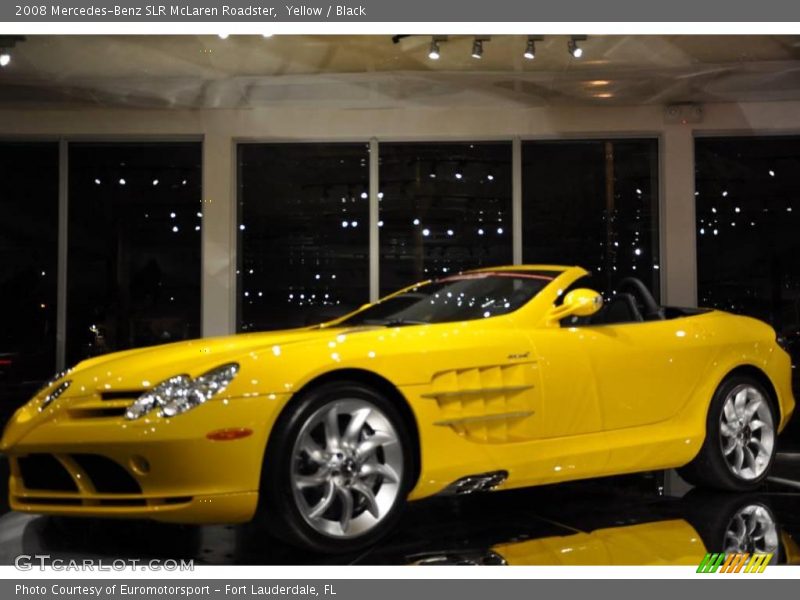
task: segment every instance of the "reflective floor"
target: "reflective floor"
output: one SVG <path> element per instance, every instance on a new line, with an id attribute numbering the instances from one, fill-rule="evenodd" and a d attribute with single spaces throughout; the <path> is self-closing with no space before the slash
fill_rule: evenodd
<path id="1" fill-rule="evenodd" d="M 734 551 L 774 553 L 773 564 L 800 564 L 800 454 L 783 454 L 775 468 L 774 476 L 761 492 L 750 494 L 711 493 L 689 488 L 672 474 L 648 474 L 454 498 L 442 498 L 416 503 L 409 508 L 396 532 L 377 546 L 355 555 L 331 557 L 302 553 L 273 540 L 253 525 L 193 527 L 110 520 L 76 520 L 29 516 L 6 511 L 0 518 L 0 564 L 10 564 L 18 554 L 49 554 L 53 558 L 193 558 L 196 564 L 488 564 L 583 565 L 698 564 L 706 552 Z"/>

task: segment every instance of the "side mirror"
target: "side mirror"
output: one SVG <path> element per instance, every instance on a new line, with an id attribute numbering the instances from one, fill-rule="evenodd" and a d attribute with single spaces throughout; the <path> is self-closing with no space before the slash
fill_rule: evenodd
<path id="1" fill-rule="evenodd" d="M 586 288 L 578 288 L 568 293 L 565 297 L 561 305 L 553 308 L 549 315 L 549 319 L 556 322 L 570 316 L 586 317 L 594 314 L 602 308 L 603 304 L 602 296 L 596 291 Z"/>

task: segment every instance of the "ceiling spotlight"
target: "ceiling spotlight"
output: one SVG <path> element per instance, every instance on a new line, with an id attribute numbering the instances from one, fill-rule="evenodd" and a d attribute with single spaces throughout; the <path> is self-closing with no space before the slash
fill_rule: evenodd
<path id="1" fill-rule="evenodd" d="M 471 56 L 476 59 L 481 59 L 483 52 L 483 40 L 479 38 L 476 38 L 473 43 L 472 51 Z"/>
<path id="2" fill-rule="evenodd" d="M 219 38 L 224 40 L 228 38 L 229 36 L 229 34 L 227 33 L 221 33 L 217 35 Z"/>
<path id="3" fill-rule="evenodd" d="M 525 51 L 523 55 L 525 59 L 532 60 L 535 58 L 535 42 L 532 40 L 528 40 L 527 42 Z"/>
<path id="4" fill-rule="evenodd" d="M 5 68 L 11 63 L 12 57 L 11 53 L 18 43 L 24 42 L 27 38 L 23 36 L 0 35 L 0 67 Z"/>
<path id="5" fill-rule="evenodd" d="M 544 40 L 543 36 L 528 35 L 525 50 L 522 56 L 527 60 L 534 60 L 536 52 L 535 49 L 535 42 Z"/>
<path id="6" fill-rule="evenodd" d="M 438 60 L 440 57 L 440 48 L 438 42 L 436 38 L 432 39 L 429 51 L 428 56 L 431 60 Z"/>
<path id="7" fill-rule="evenodd" d="M 582 57 L 583 53 L 583 49 L 579 47 L 577 42 L 585 40 L 587 36 L 573 36 L 568 42 L 568 52 L 573 58 L 578 59 Z"/>
<path id="8" fill-rule="evenodd" d="M 261 37 L 265 38 L 269 38 L 273 37 L 274 34 L 265 34 L 267 33 L 261 35 L 263 36 Z"/>

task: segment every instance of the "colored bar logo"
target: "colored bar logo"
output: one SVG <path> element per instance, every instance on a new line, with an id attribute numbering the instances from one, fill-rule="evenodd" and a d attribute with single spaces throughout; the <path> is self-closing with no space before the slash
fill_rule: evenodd
<path id="1" fill-rule="evenodd" d="M 766 554 L 756 553 L 752 554 L 746 553 L 707 553 L 697 568 L 697 573 L 763 573 L 773 557 L 772 553 Z"/>

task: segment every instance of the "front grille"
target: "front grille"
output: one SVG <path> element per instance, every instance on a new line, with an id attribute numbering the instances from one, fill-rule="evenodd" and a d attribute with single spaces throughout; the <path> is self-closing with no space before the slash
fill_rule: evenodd
<path id="1" fill-rule="evenodd" d="M 126 407 L 103 407 L 99 408 L 93 407 L 83 408 L 79 407 L 69 410 L 69 415 L 74 419 L 116 418 L 124 415 L 127 409 Z"/>
<path id="2" fill-rule="evenodd" d="M 62 497 L 50 498 L 27 497 L 18 499 L 22 502 L 29 504 L 55 505 L 62 506 L 79 506 L 83 504 L 80 498 L 66 498 Z"/>
<path id="3" fill-rule="evenodd" d="M 111 506 L 124 507 L 143 506 L 147 506 L 147 500 L 143 498 L 141 499 L 130 499 L 126 498 L 118 499 L 109 499 L 105 498 L 107 499 L 102 499 L 96 502 L 101 506 Z"/>
<path id="4" fill-rule="evenodd" d="M 38 496 L 18 495 L 13 499 L 21 505 L 35 505 L 47 507 L 57 507 L 61 506 L 70 507 L 86 507 L 91 508 L 98 507 L 127 508 L 133 509 L 159 506 L 174 506 L 192 503 L 193 497 L 189 496 L 173 497 L 123 498 L 110 498 L 106 497 L 94 498 Z"/>
<path id="5" fill-rule="evenodd" d="M 123 390 L 119 391 L 107 391 L 88 399 L 76 402 L 71 404 L 68 409 L 68 414 L 71 419 L 108 419 L 117 418 L 123 416 L 130 405 L 134 403 L 139 396 L 143 393 L 141 390 Z"/>
<path id="6" fill-rule="evenodd" d="M 24 456 L 12 456 L 11 460 L 17 483 L 18 493 L 12 496 L 12 501 L 17 503 L 24 510 L 39 511 L 39 509 L 56 511 L 60 507 L 82 507 L 88 509 L 95 507 L 124 508 L 135 510 L 161 506 L 176 506 L 193 502 L 192 496 L 144 496 L 143 491 L 137 480 L 122 466 L 115 461 L 102 455 L 82 453 L 64 455 L 59 461 L 58 455 L 35 453 Z M 76 481 L 86 482 L 83 491 L 79 490 Z"/>
<path id="7" fill-rule="evenodd" d="M 171 497 L 163 499 L 163 504 L 169 505 L 176 504 L 181 504 L 188 503 L 192 501 L 192 496 L 182 496 L 180 497 Z"/>
<path id="8" fill-rule="evenodd" d="M 68 455 L 84 473 L 97 494 L 141 494 L 142 490 L 135 478 L 123 467 L 114 461 L 101 455 L 80 453 Z M 53 455 L 36 453 L 17 458 L 21 478 L 25 489 L 33 491 L 39 490 L 65 492 L 79 492 L 75 481 L 76 474 L 70 474 L 67 468 Z"/>
<path id="9" fill-rule="evenodd" d="M 86 473 L 98 493 L 140 494 L 142 490 L 138 483 L 128 471 L 114 461 L 101 455 L 91 454 L 71 454 L 73 459 Z"/>
<path id="10" fill-rule="evenodd" d="M 101 398 L 103 401 L 124 400 L 129 400 L 133 401 L 143 394 L 145 390 L 123 390 L 119 391 L 109 391 L 101 393 Z"/>
<path id="11" fill-rule="evenodd" d="M 39 490 L 73 492 L 79 491 L 71 475 L 56 458 L 49 454 L 31 454 L 18 459 L 20 474 L 25 488 L 32 490 Z"/>

